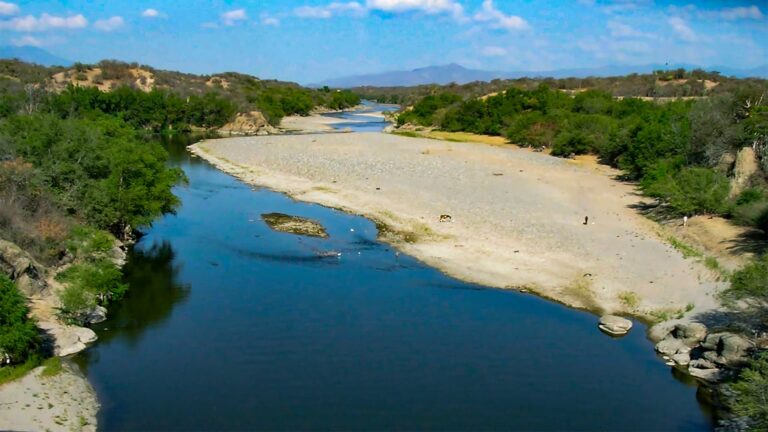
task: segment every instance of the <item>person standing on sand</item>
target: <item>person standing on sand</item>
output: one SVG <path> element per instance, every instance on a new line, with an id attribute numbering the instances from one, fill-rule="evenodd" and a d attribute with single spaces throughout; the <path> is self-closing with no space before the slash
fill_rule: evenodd
<path id="1" fill-rule="evenodd" d="M 588 225 L 588 218 L 589 220 L 588 216 L 585 216 L 584 220 L 583 225 Z"/>
<path id="2" fill-rule="evenodd" d="M 688 217 L 686 214 L 683 218 L 683 226 L 686 227 L 687 227 Z"/>

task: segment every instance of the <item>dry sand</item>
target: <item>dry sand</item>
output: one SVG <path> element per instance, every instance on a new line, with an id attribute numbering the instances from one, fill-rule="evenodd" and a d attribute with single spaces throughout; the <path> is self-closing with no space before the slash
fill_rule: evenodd
<path id="1" fill-rule="evenodd" d="M 633 207 L 641 201 L 633 186 L 614 181 L 612 169 L 578 160 L 570 161 L 515 148 L 402 137 L 380 133 L 340 134 L 252 137 L 204 141 L 192 147 L 192 151 L 222 169 L 250 183 L 283 192 L 295 198 L 360 214 L 384 223 L 394 232 L 382 236 L 401 250 L 453 276 L 493 287 L 526 289 L 567 304 L 602 312 L 629 312 L 645 316 L 660 311 L 678 311 L 693 303 L 696 313 L 718 307 L 713 295 L 721 284 L 699 263 L 688 260 L 664 241 L 661 227 L 638 214 Z M 440 214 L 451 214 L 453 222 L 439 223 Z M 589 225 L 583 225 L 584 216 L 589 216 Z"/>
<path id="2" fill-rule="evenodd" d="M 18 380 L 0 386 L 0 430 L 27 431 L 96 431 L 96 416 L 99 406 L 93 389 L 86 379 L 71 365 L 64 362 L 62 371 L 55 376 L 47 377 L 39 375 L 45 368 L 39 367 Z"/>

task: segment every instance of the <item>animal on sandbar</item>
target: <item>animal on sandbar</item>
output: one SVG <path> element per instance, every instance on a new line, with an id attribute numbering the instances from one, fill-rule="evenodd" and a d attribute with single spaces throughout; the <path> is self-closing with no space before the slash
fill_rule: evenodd
<path id="1" fill-rule="evenodd" d="M 452 221 L 452 217 L 450 215 L 446 214 L 441 214 L 439 218 L 439 222 L 450 222 Z"/>
<path id="2" fill-rule="evenodd" d="M 589 217 L 587 216 L 585 216 L 584 220 L 583 225 L 588 225 L 588 223 Z"/>

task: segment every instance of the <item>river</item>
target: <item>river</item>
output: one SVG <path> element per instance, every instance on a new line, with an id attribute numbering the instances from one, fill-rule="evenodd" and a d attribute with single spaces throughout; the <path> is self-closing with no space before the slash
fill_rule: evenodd
<path id="1" fill-rule="evenodd" d="M 75 358 L 96 389 L 102 405 L 98 420 L 102 430 L 548 430 L 710 430 L 712 419 L 705 406 L 697 401 L 695 383 L 674 372 L 655 355 L 641 322 L 624 338 L 611 338 L 598 331 L 594 315 L 515 291 L 491 289 L 455 280 L 377 241 L 377 228 L 367 219 L 316 205 L 297 202 L 284 195 L 246 185 L 185 152 L 186 137 L 166 140 L 171 164 L 184 170 L 190 182 L 174 189 L 182 204 L 176 213 L 159 218 L 134 247 L 124 271 L 131 288 L 124 300 L 110 307 L 110 319 L 95 328 L 100 341 Z M 319 219 L 328 229 L 330 239 L 315 239 L 271 231 L 260 219 L 260 213 L 281 212 Z M 364 119 L 353 113 L 344 115 L 356 130 L 381 129 L 382 122 L 352 123 Z M 340 251 L 340 257 L 320 257 L 322 251 Z"/>

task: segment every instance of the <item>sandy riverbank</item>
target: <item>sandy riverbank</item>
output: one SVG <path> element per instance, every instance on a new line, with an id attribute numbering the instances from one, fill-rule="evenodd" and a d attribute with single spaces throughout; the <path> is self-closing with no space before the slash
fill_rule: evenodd
<path id="1" fill-rule="evenodd" d="M 308 116 L 288 116 L 283 118 L 280 123 L 279 128 L 286 132 L 301 133 L 310 133 L 339 132 L 333 126 L 342 123 L 353 123 L 357 120 L 352 120 L 319 114 L 313 114 Z M 384 120 L 384 113 L 381 111 L 354 113 L 358 117 L 365 117 L 374 120 Z M 361 120 L 356 121 L 361 123 Z"/>
<path id="2" fill-rule="evenodd" d="M 35 431 L 96 431 L 96 417 L 99 405 L 94 390 L 88 381 L 73 366 L 65 362 L 58 374 L 48 377 L 40 375 L 45 367 L 39 367 L 18 380 L 0 386 L 0 430 Z"/>
<path id="3" fill-rule="evenodd" d="M 287 193 L 294 198 L 350 211 L 384 223 L 394 232 L 384 234 L 384 239 L 409 254 L 455 277 L 495 287 L 523 288 L 570 305 L 598 311 L 621 311 L 644 315 L 662 311 L 680 311 L 692 304 L 697 312 L 718 307 L 713 295 L 720 286 L 711 273 L 700 264 L 686 259 L 663 239 L 662 228 L 638 214 L 633 207 L 641 201 L 632 186 L 611 179 L 617 173 L 600 165 L 560 159 L 515 148 L 402 137 L 378 133 L 233 138 L 201 142 L 191 150 L 223 170 L 251 183 Z M 440 214 L 452 215 L 452 222 L 439 222 Z"/>

